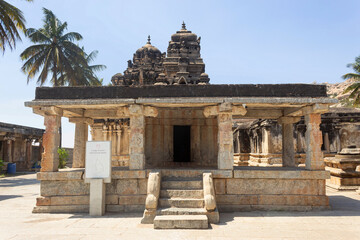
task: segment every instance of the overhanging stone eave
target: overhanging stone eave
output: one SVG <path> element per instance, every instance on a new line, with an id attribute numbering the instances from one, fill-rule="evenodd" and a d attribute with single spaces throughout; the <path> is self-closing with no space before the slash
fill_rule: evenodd
<path id="1" fill-rule="evenodd" d="M 308 97 L 234 97 L 229 98 L 225 97 L 175 97 L 173 98 L 158 98 L 118 99 L 114 98 L 110 99 L 52 99 L 36 100 L 25 102 L 25 107 L 55 106 L 62 107 L 78 107 L 102 105 L 103 106 L 122 106 L 135 103 L 147 105 L 170 104 L 168 106 L 180 104 L 201 104 L 206 105 L 217 104 L 225 102 L 236 104 L 262 105 L 262 104 L 266 105 L 270 104 L 274 106 L 278 105 L 280 106 L 285 104 L 297 106 L 305 106 L 315 104 L 324 104 L 331 105 L 336 104 L 339 100 L 325 97 L 314 98 Z"/>

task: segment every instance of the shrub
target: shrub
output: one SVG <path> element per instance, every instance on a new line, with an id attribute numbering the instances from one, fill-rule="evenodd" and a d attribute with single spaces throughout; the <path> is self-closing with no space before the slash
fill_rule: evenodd
<path id="1" fill-rule="evenodd" d="M 57 167 L 61 168 L 65 168 L 66 164 L 67 163 L 69 154 L 68 153 L 65 149 L 61 148 L 58 148 L 57 153 L 58 151 L 59 157 L 59 166 Z"/>

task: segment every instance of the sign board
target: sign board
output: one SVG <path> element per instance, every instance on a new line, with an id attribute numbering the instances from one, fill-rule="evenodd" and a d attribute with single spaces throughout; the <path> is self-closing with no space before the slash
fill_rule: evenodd
<path id="1" fill-rule="evenodd" d="M 85 180 L 94 179 L 104 179 L 104 182 L 111 182 L 111 141 L 87 141 L 86 144 L 85 168 Z"/>

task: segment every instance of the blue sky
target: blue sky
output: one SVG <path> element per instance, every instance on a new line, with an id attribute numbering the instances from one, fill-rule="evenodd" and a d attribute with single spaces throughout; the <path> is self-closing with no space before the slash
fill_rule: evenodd
<path id="1" fill-rule="evenodd" d="M 59 19 L 68 23 L 68 31 L 75 31 L 81 33 L 84 39 L 78 43 L 87 51 L 98 50 L 99 54 L 94 63 L 107 65 L 107 69 L 97 74 L 105 83 L 109 82 L 112 75 L 125 70 L 127 63 L 137 49 L 146 43 L 147 35 L 151 35 L 153 45 L 165 52 L 171 35 L 181 28 L 181 24 L 184 19 L 188 29 L 201 36 L 201 52 L 211 84 L 257 84 L 330 82 L 334 83 L 342 81 L 341 76 L 350 71 L 345 64 L 353 62 L 355 57 L 360 54 L 359 38 L 360 34 L 360 1 L 303 0 L 299 1 L 292 0 L 212 1 L 163 1 L 147 0 L 121 1 L 67 0 L 55 1 L 35 0 L 31 3 L 19 0 L 8 0 L 24 12 L 28 27 L 38 28 L 42 26 L 42 6 L 52 10 Z M 18 43 L 15 51 L 7 50 L 0 58 L 0 121 L 43 128 L 43 118 L 32 113 L 31 109 L 24 107 L 24 102 L 34 99 L 36 80 L 26 84 L 26 77 L 20 70 L 22 63 L 19 57 L 20 53 L 31 44 L 23 36 L 23 41 Z M 64 131 L 63 146 L 72 146 L 74 126 L 63 119 Z"/>

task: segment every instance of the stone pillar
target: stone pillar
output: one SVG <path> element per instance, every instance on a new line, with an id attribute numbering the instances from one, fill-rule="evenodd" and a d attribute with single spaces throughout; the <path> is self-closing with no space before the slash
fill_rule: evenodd
<path id="1" fill-rule="evenodd" d="M 88 139 L 88 125 L 85 123 L 76 123 L 75 130 L 75 138 L 74 145 L 73 158 L 73 162 L 72 167 L 75 168 L 84 168 L 85 166 L 85 158 L 86 142 Z"/>
<path id="2" fill-rule="evenodd" d="M 306 131 L 305 135 L 306 145 L 307 146 L 306 151 L 306 169 L 311 170 L 323 170 L 324 168 L 323 154 L 321 150 L 322 140 L 322 132 L 320 131 L 321 115 L 322 114 L 316 113 L 311 113 L 306 115 L 305 116 Z"/>
<path id="3" fill-rule="evenodd" d="M 8 139 L 10 140 L 7 140 L 7 161 L 11 163 L 12 161 L 13 163 L 13 153 L 12 148 L 13 144 L 14 144 L 12 140 Z"/>
<path id="4" fill-rule="evenodd" d="M 25 155 L 26 167 L 30 169 L 31 168 L 31 164 L 32 150 L 32 140 L 33 139 L 29 138 L 25 140 Z"/>
<path id="5" fill-rule="evenodd" d="M 121 153 L 121 133 L 122 131 L 121 126 L 119 123 L 117 126 L 117 142 L 116 149 L 117 155 L 119 155 L 120 157 Z"/>
<path id="6" fill-rule="evenodd" d="M 60 138 L 59 129 L 61 122 L 61 116 L 57 115 L 51 115 L 45 114 L 44 118 L 45 132 L 43 136 L 43 143 L 44 151 L 42 155 L 41 164 L 41 172 L 53 172 L 58 171 L 59 157 L 57 151 L 59 147 L 60 143 Z"/>
<path id="7" fill-rule="evenodd" d="M 145 167 L 145 124 L 144 107 L 140 105 L 130 105 L 129 109 L 130 119 L 130 138 L 129 145 L 130 153 L 129 169 L 144 169 Z"/>
<path id="8" fill-rule="evenodd" d="M 77 117 L 75 118 L 69 118 L 69 122 L 75 123 L 75 136 L 74 143 L 73 156 L 73 160 L 72 167 L 75 168 L 84 168 L 85 166 L 86 143 L 88 139 L 88 125 L 92 123 L 92 120 L 88 118 Z"/>
<path id="9" fill-rule="evenodd" d="M 295 154 L 293 140 L 293 124 L 291 123 L 289 124 L 282 124 L 282 161 L 283 167 L 294 167 L 296 166 L 295 159 Z"/>
<path id="10" fill-rule="evenodd" d="M 324 142 L 325 152 L 328 153 L 330 152 L 330 147 L 329 134 L 327 131 L 324 136 Z"/>
<path id="11" fill-rule="evenodd" d="M 278 123 L 283 125 L 282 126 L 282 163 L 283 167 L 295 167 L 296 165 L 295 157 L 294 140 L 294 128 L 293 124 L 299 121 L 300 121 L 300 117 L 282 117 L 278 119 Z"/>
<path id="12" fill-rule="evenodd" d="M 218 123 L 218 169 L 233 169 L 234 160 L 233 153 L 233 142 L 232 119 L 232 105 L 229 103 L 224 103 L 219 106 L 219 112 L 217 117 Z"/>

